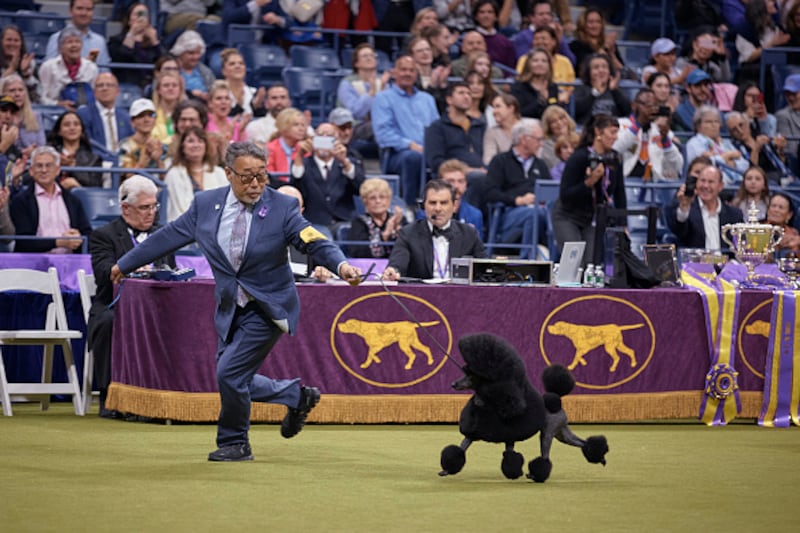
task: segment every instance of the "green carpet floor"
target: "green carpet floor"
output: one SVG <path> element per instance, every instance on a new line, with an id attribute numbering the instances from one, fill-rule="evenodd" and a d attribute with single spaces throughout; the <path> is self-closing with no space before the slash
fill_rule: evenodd
<path id="1" fill-rule="evenodd" d="M 71 406 L 57 404 L 44 414 L 32 405 L 16 405 L 14 418 L 0 417 L 0 532 L 166 531 L 171 532 L 252 531 L 301 532 L 523 532 L 527 531 L 614 532 L 787 532 L 797 527 L 798 491 L 800 487 L 800 429 L 764 429 L 747 420 L 720 428 L 709 428 L 694 422 L 662 424 L 577 425 L 573 429 L 581 436 L 605 433 L 611 447 L 606 468 L 586 463 L 579 450 L 556 443 L 552 454 L 554 470 L 546 484 L 505 480 L 499 470 L 502 447 L 477 442 L 469 451 L 467 465 L 460 475 L 444 478 L 437 477 L 439 454 L 444 445 L 461 441 L 455 425 L 405 426 L 309 426 L 293 440 L 283 440 L 276 425 L 255 425 L 250 434 L 256 461 L 236 464 L 210 464 L 205 457 L 214 447 L 215 425 L 162 425 L 103 420 L 94 415 L 81 418 L 71 415 Z M 539 453 L 537 437 L 519 448 L 529 461 Z"/>

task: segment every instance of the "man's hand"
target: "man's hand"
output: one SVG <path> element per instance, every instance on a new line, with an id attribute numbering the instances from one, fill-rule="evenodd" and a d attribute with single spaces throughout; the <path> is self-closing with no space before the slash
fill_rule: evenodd
<path id="1" fill-rule="evenodd" d="M 412 141 L 409 145 L 409 149 L 416 152 L 423 153 L 424 149 L 421 145 L 417 143 Z"/>
<path id="2" fill-rule="evenodd" d="M 515 206 L 524 206 L 533 205 L 535 202 L 535 195 L 530 192 L 523 195 L 515 197 Z"/>
<path id="3" fill-rule="evenodd" d="M 0 211 L 7 206 L 10 196 L 10 191 L 7 185 L 6 187 L 0 188 Z"/>
<path id="4" fill-rule="evenodd" d="M 362 273 L 360 269 L 349 264 L 345 262 L 339 268 L 339 276 L 344 280 L 354 286 L 359 284 L 361 281 L 360 277 Z"/>
<path id="5" fill-rule="evenodd" d="M 68 239 L 56 239 L 56 247 L 62 248 L 66 248 L 70 250 L 74 250 L 78 248 L 82 245 L 82 239 L 74 238 Z M 80 233 L 77 229 L 71 228 L 61 235 L 67 237 L 81 237 Z"/>
<path id="6" fill-rule="evenodd" d="M 681 211 L 687 211 L 689 208 L 694 197 L 695 196 L 687 196 L 685 193 L 686 186 L 684 182 L 679 188 L 676 195 L 679 203 L 679 207 Z"/>
<path id="7" fill-rule="evenodd" d="M 388 266 L 384 271 L 382 275 L 382 280 L 393 281 L 397 281 L 401 278 L 400 274 L 394 267 Z"/>
<path id="8" fill-rule="evenodd" d="M 12 125 L 3 125 L 0 131 L 0 153 L 5 153 L 16 141 L 19 135 L 19 131 L 17 127 Z"/>
<path id="9" fill-rule="evenodd" d="M 326 268 L 322 266 L 316 266 L 310 277 L 318 280 L 321 282 L 326 282 L 333 277 L 334 274 Z"/>
<path id="10" fill-rule="evenodd" d="M 121 271 L 117 264 L 114 264 L 111 270 L 110 277 L 111 281 L 116 284 L 120 283 L 125 276 Z"/>

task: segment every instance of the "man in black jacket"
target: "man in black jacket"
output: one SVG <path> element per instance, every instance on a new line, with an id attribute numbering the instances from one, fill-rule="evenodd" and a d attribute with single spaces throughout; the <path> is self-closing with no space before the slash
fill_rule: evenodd
<path id="1" fill-rule="evenodd" d="M 383 274 L 384 279 L 395 281 L 403 277 L 426 279 L 450 279 L 450 258 L 469 257 L 485 258 L 486 254 L 484 246 L 474 227 L 454 220 L 456 194 L 454 189 L 447 183 L 439 179 L 433 179 L 426 184 L 424 194 L 424 206 L 426 218 L 415 222 L 401 229 L 389 259 L 389 263 Z"/>
<path id="2" fill-rule="evenodd" d="M 119 258 L 144 240 L 158 228 L 155 221 L 159 206 L 157 202 L 157 187 L 150 179 L 135 174 L 123 182 L 119 189 L 119 197 L 121 216 L 93 232 L 89 242 L 89 251 L 92 257 L 92 266 L 97 288 L 97 293 L 91 308 L 88 325 L 88 341 L 94 355 L 94 386 L 100 391 L 100 417 L 114 418 L 119 415 L 115 412 L 106 410 L 104 406 L 105 398 L 111 375 L 111 343 L 114 312 L 109 306 L 113 300 L 113 284 L 110 277 L 111 270 Z M 175 257 L 170 255 L 155 261 L 154 267 L 164 266 L 175 267 Z"/>
<path id="3" fill-rule="evenodd" d="M 536 180 L 551 180 L 547 166 L 543 160 L 536 157 L 543 139 L 543 131 L 538 119 L 522 118 L 512 129 L 512 149 L 495 156 L 490 163 L 487 175 L 487 185 L 486 198 L 488 203 L 501 203 L 506 206 L 500 224 L 499 241 L 505 243 L 513 243 L 520 242 L 532 248 L 522 250 L 521 257 L 527 257 L 535 244 L 534 227 L 535 218 L 539 216 L 540 228 L 545 225 L 544 213 L 536 209 L 536 199 L 534 193 Z"/>
<path id="4" fill-rule="evenodd" d="M 686 195 L 686 184 L 681 185 L 677 193 L 676 200 L 667 212 L 667 222 L 670 229 L 677 237 L 679 247 L 701 248 L 717 251 L 722 249 L 721 229 L 722 225 L 743 222 L 743 214 L 739 209 L 728 205 L 720 199 L 719 194 L 725 188 L 720 170 L 714 166 L 708 166 L 701 171 L 696 181 L 696 194 Z"/>

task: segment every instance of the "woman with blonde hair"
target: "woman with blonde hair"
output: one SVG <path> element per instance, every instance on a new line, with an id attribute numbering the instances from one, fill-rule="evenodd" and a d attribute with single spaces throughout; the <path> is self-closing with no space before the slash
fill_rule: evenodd
<path id="1" fill-rule="evenodd" d="M 558 138 L 564 136 L 570 136 L 578 130 L 575 122 L 565 109 L 556 105 L 552 105 L 547 107 L 542 115 L 541 122 L 544 138 L 540 152 L 538 157 L 543 158 L 549 169 L 558 164 L 560 160 L 555 151 L 555 143 Z"/>
<path id="2" fill-rule="evenodd" d="M 616 44 L 617 35 L 615 31 L 606 34 L 605 21 L 601 12 L 595 8 L 588 8 L 578 18 L 574 40 L 568 44 L 575 57 L 575 64 L 579 71 L 583 69 L 584 62 L 594 54 L 604 54 L 609 56 L 612 69 L 617 72 L 621 72 L 624 66 Z"/>
<path id="3" fill-rule="evenodd" d="M 158 139 L 164 144 L 170 144 L 174 131 L 174 125 L 172 122 L 172 113 L 178 103 L 186 98 L 184 80 L 179 74 L 171 72 L 164 72 L 155 82 L 152 100 L 156 108 L 156 123 L 152 135 Z"/>
<path id="4" fill-rule="evenodd" d="M 355 218 L 352 222 L 347 235 L 347 241 L 356 241 L 369 242 L 369 244 L 347 245 L 347 253 L 349 257 L 360 258 L 389 258 L 391 247 L 380 243 L 396 241 L 398 231 L 405 223 L 403 209 L 397 205 L 390 212 L 392 192 L 387 182 L 380 178 L 369 178 L 363 182 L 359 190 L 359 194 L 365 208 L 365 213 Z"/>
<path id="5" fill-rule="evenodd" d="M 18 148 L 23 149 L 30 147 L 43 146 L 46 141 L 41 117 L 33 109 L 27 87 L 22 77 L 18 74 L 14 73 L 0 79 L 0 95 L 9 96 L 20 109 L 18 116 L 18 125 L 19 134 L 16 144 Z"/>
<path id="6" fill-rule="evenodd" d="M 251 115 L 238 115 L 232 118 L 229 115 L 231 108 L 231 93 L 230 88 L 227 82 L 223 80 L 217 80 L 212 84 L 208 94 L 208 123 L 205 129 L 211 133 L 218 133 L 224 137 L 228 143 L 242 140 L 243 135 L 246 125 L 249 121 Z"/>
<path id="7" fill-rule="evenodd" d="M 172 157 L 172 165 L 165 176 L 165 180 L 168 191 L 167 210 L 167 221 L 172 222 L 187 210 L 197 192 L 225 186 L 228 184 L 226 175 L 223 169 L 217 165 L 214 151 L 209 144 L 207 134 L 204 130 L 192 125 L 177 136 L 177 148 Z"/>
<path id="8" fill-rule="evenodd" d="M 267 171 L 271 174 L 284 174 L 284 176 L 276 176 L 275 180 L 286 183 L 290 182 L 288 175 L 291 164 L 298 152 L 301 142 L 305 140 L 308 126 L 307 121 L 303 113 L 295 108 L 290 107 L 281 111 L 276 118 L 276 132 L 271 141 L 265 146 L 268 152 Z M 308 154 L 312 151 L 309 146 Z"/>
<path id="9" fill-rule="evenodd" d="M 519 101 L 521 116 L 539 119 L 547 106 L 558 103 L 559 89 L 552 80 L 552 58 L 547 51 L 541 48 L 534 48 L 528 55 L 521 74 L 517 76 L 517 81 L 512 85 L 510 91 Z"/>

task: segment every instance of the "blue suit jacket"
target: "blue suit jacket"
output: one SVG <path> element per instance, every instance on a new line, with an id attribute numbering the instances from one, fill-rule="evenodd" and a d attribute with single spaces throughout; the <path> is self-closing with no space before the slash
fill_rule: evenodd
<path id="1" fill-rule="evenodd" d="M 118 264 L 123 273 L 129 273 L 141 266 L 170 253 L 192 242 L 196 241 L 211 266 L 216 282 L 215 295 L 216 305 L 215 326 L 219 336 L 224 342 L 228 337 L 236 307 L 237 285 L 241 285 L 257 302 L 271 320 L 288 320 L 289 332 L 293 333 L 299 317 L 299 301 L 288 259 L 287 246 L 291 244 L 302 252 L 311 254 L 315 261 L 335 272 L 345 259 L 340 249 L 310 227 L 309 222 L 301 216 L 297 200 L 267 188 L 255 205 L 245 253 L 239 270 L 235 272 L 217 239 L 217 232 L 230 186 L 198 193 L 186 213 L 154 234 L 119 260 Z"/>
<path id="2" fill-rule="evenodd" d="M 95 104 L 83 105 L 78 108 L 77 112 L 84 124 L 87 135 L 91 140 L 95 141 L 104 147 L 106 146 L 106 141 L 103 122 L 105 118 L 101 116 Z M 118 134 L 118 143 L 124 139 L 134 134 L 134 132 L 128 111 L 120 107 L 115 107 L 115 117 Z"/>

